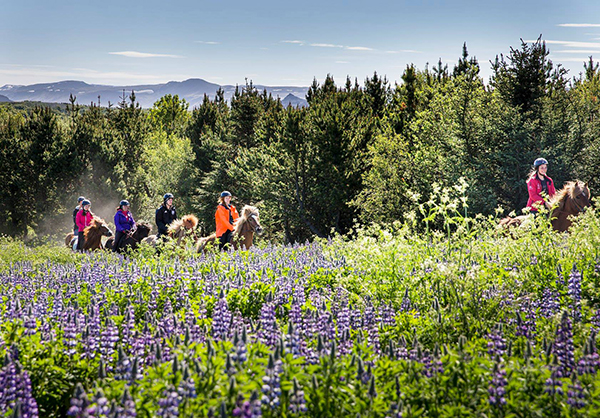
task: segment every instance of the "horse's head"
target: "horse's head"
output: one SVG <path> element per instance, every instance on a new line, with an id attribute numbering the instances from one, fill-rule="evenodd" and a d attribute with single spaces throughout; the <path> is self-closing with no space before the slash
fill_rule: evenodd
<path id="1" fill-rule="evenodd" d="M 189 215 L 185 215 L 182 219 L 184 227 L 189 230 L 194 230 L 198 224 L 198 220 L 196 216 L 192 214 L 187 214 Z"/>
<path id="2" fill-rule="evenodd" d="M 137 241 L 139 241 L 149 236 L 152 226 L 144 221 L 140 221 L 136 223 L 136 228 L 134 233 L 133 236 Z"/>
<path id="3" fill-rule="evenodd" d="M 109 227 L 104 220 L 98 217 L 94 216 L 92 219 L 91 224 L 88 228 L 86 228 L 84 233 L 87 239 L 88 235 L 94 231 L 101 235 L 109 237 L 113 236 L 113 233 Z"/>
<path id="4" fill-rule="evenodd" d="M 584 211 L 586 207 L 591 206 L 591 198 L 590 191 L 586 183 L 578 180 L 574 182 L 569 182 L 570 184 L 569 198 L 570 198 L 572 206 L 572 210 L 575 214 Z"/>
<path id="5" fill-rule="evenodd" d="M 246 222 L 249 228 L 252 232 L 256 232 L 258 235 L 262 234 L 263 230 L 262 226 L 260 224 L 259 215 L 259 211 L 256 207 L 246 206 L 244 209 L 248 211 L 245 215 L 246 215 Z"/>

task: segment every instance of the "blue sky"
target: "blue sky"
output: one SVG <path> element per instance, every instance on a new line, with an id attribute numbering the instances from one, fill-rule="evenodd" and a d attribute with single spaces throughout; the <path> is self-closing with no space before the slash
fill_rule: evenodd
<path id="1" fill-rule="evenodd" d="M 499 53 L 508 54 L 510 46 L 518 47 L 521 39 L 534 40 L 542 33 L 552 53 L 550 59 L 570 69 L 570 75 L 576 75 L 583 70 L 583 63 L 589 55 L 600 57 L 600 0 L 546 1 L 509 0 L 485 1 L 450 0 L 446 1 L 304 1 L 300 2 L 276 1 L 132 1 L 0 0 L 0 85 L 76 80 L 99 84 L 150 84 L 199 77 L 220 84 L 243 84 L 246 77 L 256 84 L 307 86 L 315 76 L 320 81 L 330 72 L 341 85 L 347 75 L 363 80 L 375 71 L 397 82 L 407 64 L 412 63 L 423 69 L 427 62 L 434 66 L 440 57 L 452 69 L 461 53 L 465 40 L 470 53 L 478 58 L 486 81 L 491 73 L 489 62 Z"/>

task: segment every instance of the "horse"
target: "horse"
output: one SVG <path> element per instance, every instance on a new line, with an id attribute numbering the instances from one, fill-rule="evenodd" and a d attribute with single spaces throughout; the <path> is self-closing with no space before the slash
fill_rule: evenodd
<path id="1" fill-rule="evenodd" d="M 255 206 L 245 205 L 242 209 L 240 217 L 235 221 L 234 228 L 232 235 L 232 243 L 235 250 L 241 248 L 250 249 L 253 244 L 254 233 L 262 234 L 263 230 L 259 218 L 259 211 Z M 214 233 L 206 237 L 199 239 L 196 248 L 198 253 L 203 252 L 206 246 L 218 240 Z"/>
<path id="2" fill-rule="evenodd" d="M 571 215 L 575 216 L 584 211 L 586 207 L 591 206 L 591 197 L 589 189 L 586 183 L 578 180 L 567 182 L 564 187 L 560 190 L 550 199 L 549 204 L 551 208 L 550 213 L 550 218 L 553 229 L 559 232 L 566 232 L 572 224 Z M 506 228 L 517 226 L 524 226 L 532 222 L 532 215 L 522 215 L 515 217 L 507 217 L 500 220 L 499 225 Z"/>
<path id="3" fill-rule="evenodd" d="M 128 247 L 132 248 L 134 251 L 138 247 L 140 242 L 150 234 L 152 227 L 149 223 L 142 221 L 136 222 L 136 227 L 127 234 L 126 235 L 121 243 L 121 249 L 124 249 Z M 111 238 L 106 242 L 105 247 L 108 250 L 112 250 L 114 242 L 114 238 Z"/>
<path id="4" fill-rule="evenodd" d="M 102 236 L 112 237 L 113 233 L 103 219 L 93 216 L 90 226 L 89 226 L 84 229 L 84 238 L 83 251 L 89 251 L 103 248 L 101 240 L 102 240 Z M 65 240 L 66 246 L 76 251 L 77 245 L 78 237 L 71 232 L 66 235 Z"/>
<path id="5" fill-rule="evenodd" d="M 194 242 L 198 240 L 195 230 L 198 224 L 198 220 L 196 216 L 192 214 L 189 214 L 184 216 L 180 219 L 175 220 L 169 225 L 168 232 L 168 237 L 177 240 L 177 245 L 181 245 L 183 238 L 189 233 L 194 238 Z M 159 238 L 155 235 L 151 235 L 142 240 L 154 248 L 158 243 Z"/>

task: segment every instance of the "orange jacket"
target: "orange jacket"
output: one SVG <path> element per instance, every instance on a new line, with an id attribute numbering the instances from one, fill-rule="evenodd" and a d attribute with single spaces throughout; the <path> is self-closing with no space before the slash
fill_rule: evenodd
<path id="1" fill-rule="evenodd" d="M 219 237 L 223 235 L 227 230 L 233 231 L 233 223 L 230 222 L 230 212 L 233 222 L 239 218 L 239 215 L 235 207 L 232 205 L 229 206 L 229 210 L 224 206 L 221 203 L 217 208 L 215 216 L 216 222 L 216 236 Z"/>

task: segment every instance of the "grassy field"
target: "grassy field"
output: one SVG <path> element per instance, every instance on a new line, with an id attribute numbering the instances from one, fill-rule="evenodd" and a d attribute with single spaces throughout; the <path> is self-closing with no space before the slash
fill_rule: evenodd
<path id="1" fill-rule="evenodd" d="M 496 228 L 494 219 L 464 218 L 451 208 L 436 207 L 427 221 L 438 229 L 419 224 L 361 228 L 344 237 L 292 246 L 263 244 L 246 252 L 194 254 L 164 251 L 158 256 L 147 248 L 124 257 L 109 253 L 77 254 L 57 245 L 30 247 L 11 239 L 0 240 L 1 347 L 5 360 L 0 373 L 0 412 L 6 416 L 149 417 L 195 416 L 430 417 L 600 417 L 598 366 L 596 333 L 600 326 L 600 218 L 596 207 L 583 214 L 569 235 L 553 233 L 541 216 L 531 230 L 507 234 Z"/>

